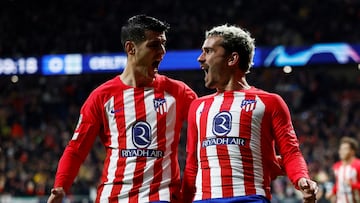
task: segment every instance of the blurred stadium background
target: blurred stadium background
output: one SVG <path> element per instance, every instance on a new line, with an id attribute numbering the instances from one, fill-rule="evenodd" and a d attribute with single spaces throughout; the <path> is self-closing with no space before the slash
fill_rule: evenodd
<path id="1" fill-rule="evenodd" d="M 254 68 L 248 76 L 250 84 L 280 94 L 288 104 L 293 117 L 293 122 L 312 177 L 321 185 L 318 202 L 328 202 L 320 196 L 332 187 L 333 181 L 331 166 L 337 159 L 337 147 L 339 139 L 343 136 L 350 136 L 360 139 L 360 0 L 309 0 L 284 2 L 279 0 L 259 1 L 231 0 L 222 2 L 209 0 L 185 1 L 176 0 L 132 1 L 120 1 L 71 0 L 53 1 L 37 0 L 33 1 L 11 0 L 1 0 L 0 6 L 0 203 L 15 202 L 45 202 L 53 183 L 58 160 L 74 129 L 78 118 L 79 109 L 91 90 L 104 81 L 120 74 L 123 63 L 121 56 L 120 28 L 127 18 L 134 14 L 145 13 L 157 17 L 170 23 L 172 28 L 168 35 L 167 49 L 173 59 L 161 65 L 160 72 L 184 81 L 196 91 L 200 96 L 212 92 L 203 87 L 203 74 L 199 69 L 195 58 L 183 58 L 190 50 L 194 57 L 200 48 L 204 37 L 204 31 L 215 25 L 224 23 L 237 24 L 249 30 L 256 39 L 258 49 Z M 66 202 L 92 202 L 102 167 L 103 149 L 98 141 L 81 168 Z M 280 177 L 273 182 L 273 203 L 294 203 L 301 202 L 301 198 L 290 184 L 286 177 Z M 179 157 L 182 168 L 185 160 L 185 139 L 181 139 Z M 95 70 L 88 64 L 93 59 L 105 59 Z M 182 60 L 194 61 L 186 67 L 182 67 Z M 183 138 L 187 135 L 183 129 Z M 109 62 L 109 66 L 103 65 Z"/>

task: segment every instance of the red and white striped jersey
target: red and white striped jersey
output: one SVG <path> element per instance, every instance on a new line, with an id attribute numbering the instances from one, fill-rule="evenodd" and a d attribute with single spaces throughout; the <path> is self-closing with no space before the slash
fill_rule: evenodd
<path id="1" fill-rule="evenodd" d="M 67 146 L 59 163 L 56 176 L 55 187 L 62 186 L 68 191 L 82 163 L 91 149 L 96 137 L 99 136 L 106 150 L 106 154 L 101 182 L 98 189 L 96 202 L 132 202 L 173 201 L 180 197 L 180 174 L 178 162 L 178 145 L 183 121 L 187 119 L 187 114 L 190 103 L 198 96 L 184 83 L 161 75 L 157 75 L 155 80 L 149 87 L 141 88 L 136 88 L 125 85 L 118 76 L 106 82 L 91 93 L 81 108 L 79 121 L 72 139 Z"/>
<path id="2" fill-rule="evenodd" d="M 296 185 L 299 178 L 303 177 L 308 178 L 307 166 L 299 148 L 298 141 L 294 131 L 288 107 L 280 96 L 252 87 L 248 90 L 232 91 L 227 91 L 199 98 L 191 103 L 188 119 L 187 158 L 183 181 L 182 190 L 185 202 L 217 198 L 227 198 L 251 195 L 261 195 L 271 199 L 270 186 L 272 179 L 281 173 L 280 164 L 276 155 L 275 142 L 282 157 L 283 166 L 291 181 Z"/>
<path id="3" fill-rule="evenodd" d="M 351 164 L 344 164 L 340 161 L 335 163 L 333 166 L 333 170 L 336 178 L 336 182 L 334 186 L 333 191 L 336 195 L 336 202 L 339 203 L 360 203 L 360 159 L 354 159 Z"/>

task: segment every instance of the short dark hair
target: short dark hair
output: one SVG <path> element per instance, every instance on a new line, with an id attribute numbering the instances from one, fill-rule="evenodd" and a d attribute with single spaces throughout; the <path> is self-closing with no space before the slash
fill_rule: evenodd
<path id="1" fill-rule="evenodd" d="M 158 32 L 166 32 L 170 29 L 170 25 L 167 23 L 159 20 L 153 17 L 145 15 L 146 14 L 139 14 L 141 15 L 136 15 L 128 19 L 127 23 L 121 27 L 121 42 L 124 48 L 126 40 L 127 41 L 134 41 L 136 44 L 145 40 L 145 31 L 148 30 Z"/>
<path id="2" fill-rule="evenodd" d="M 357 140 L 351 137 L 342 137 L 340 141 L 341 144 L 346 143 L 348 143 L 350 145 L 351 149 L 355 151 L 356 153 L 357 151 L 359 146 Z"/>

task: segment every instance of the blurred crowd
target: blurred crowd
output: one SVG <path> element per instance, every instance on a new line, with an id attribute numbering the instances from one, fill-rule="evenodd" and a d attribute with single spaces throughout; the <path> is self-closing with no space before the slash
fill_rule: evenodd
<path id="1" fill-rule="evenodd" d="M 156 0 L 152 1 L 144 0 L 129 1 L 121 0 L 114 1 L 106 0 L 101 1 L 93 0 L 84 1 L 80 0 L 67 0 L 55 1 L 37 0 L 33 1 L 15 0 L 1 0 L 0 5 L 0 56 L 34 56 L 52 53 L 93 53 L 116 52 L 122 51 L 120 40 L 120 30 L 126 19 L 134 14 L 145 13 L 157 17 L 170 23 L 172 28 L 168 36 L 168 49 L 198 49 L 203 39 L 204 31 L 215 25 L 227 23 L 240 25 L 249 30 L 256 39 L 258 45 L 266 46 L 277 45 L 307 45 L 322 42 L 340 42 L 359 43 L 360 29 L 360 0 L 310 0 L 294 1 L 270 0 L 266 1 L 256 0 L 249 1 L 243 0 L 231 0 L 224 2 L 209 0 L 186 1 L 182 0 Z"/>
<path id="2" fill-rule="evenodd" d="M 10 77 L 5 77 L 0 80 L 1 95 L 0 100 L 0 194 L 10 194 L 16 196 L 40 196 L 47 195 L 53 183 L 58 160 L 65 146 L 71 137 L 78 118 L 79 109 L 91 90 L 102 82 L 115 76 L 115 74 L 93 75 L 54 76 L 50 77 L 38 76 L 21 76 L 17 83 L 11 83 Z M 346 67 L 304 67 L 295 69 L 292 73 L 286 74 L 280 69 L 253 69 L 248 77 L 250 83 L 266 90 L 279 93 L 286 101 L 293 116 L 293 122 L 306 160 L 312 177 L 319 182 L 324 189 L 330 189 L 333 182 L 331 166 L 337 159 L 338 140 L 343 136 L 355 137 L 360 141 L 360 74 L 358 69 Z M 100 142 L 96 141 L 95 145 L 82 167 L 72 189 L 73 194 L 89 195 L 89 189 L 96 187 L 102 168 L 102 160 L 104 156 L 104 150 Z M 297 202 L 300 197 L 286 177 L 275 179 L 273 190 L 274 202 Z M 172 77 L 183 80 L 193 88 L 200 96 L 212 92 L 203 87 L 203 73 L 199 71 L 192 71 L 164 72 Z M 184 126 L 181 139 L 179 157 L 183 169 L 186 154 L 185 149 L 186 126 Z"/>

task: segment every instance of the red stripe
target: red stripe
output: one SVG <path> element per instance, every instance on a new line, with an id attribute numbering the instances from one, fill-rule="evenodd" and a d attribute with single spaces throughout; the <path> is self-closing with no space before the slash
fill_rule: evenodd
<path id="1" fill-rule="evenodd" d="M 151 185 L 150 186 L 150 202 L 155 201 L 159 201 L 159 193 L 158 193 L 161 181 L 162 181 L 162 175 L 163 171 L 162 164 L 163 158 L 159 158 L 155 161 L 154 166 L 154 178 Z M 161 151 L 165 152 L 166 138 L 165 134 L 166 132 L 166 114 L 161 114 L 158 110 L 157 117 L 157 143 L 158 147 L 157 150 L 161 150 Z M 163 92 L 155 92 L 155 98 L 164 98 L 164 96 Z"/>
<path id="2" fill-rule="evenodd" d="M 129 202 L 138 202 L 138 200 L 139 188 L 142 186 L 143 180 L 144 169 L 146 165 L 146 157 L 137 157 L 136 165 L 134 173 L 133 182 L 133 187 L 129 192 Z M 136 116 L 136 120 L 146 120 L 146 112 L 144 98 L 144 92 L 143 88 L 135 88 L 134 91 L 135 110 Z"/>
<path id="3" fill-rule="evenodd" d="M 125 121 L 125 111 L 123 110 L 117 113 L 116 116 L 116 120 L 118 132 L 119 133 L 118 140 L 119 146 L 119 150 L 124 149 L 126 149 L 126 135 L 125 128 L 126 130 Z M 119 158 L 117 162 L 117 168 L 115 174 L 116 180 L 115 178 L 114 182 L 119 183 L 121 183 L 124 177 L 125 166 L 126 162 L 126 158 L 121 157 L 121 151 L 119 151 Z M 124 109 L 124 95 L 122 91 L 118 96 L 114 98 L 115 103 L 114 106 L 114 110 L 123 109 Z M 114 184 L 111 192 L 111 196 L 117 196 L 120 192 L 122 188 L 123 184 Z"/>
<path id="4" fill-rule="evenodd" d="M 240 147 L 239 146 L 242 159 L 244 175 L 244 181 L 245 191 L 246 195 L 252 194 L 256 194 L 255 186 L 254 181 L 254 174 L 253 161 L 252 152 L 250 146 L 251 131 L 252 117 L 252 112 L 254 111 L 247 111 L 243 110 L 241 111 L 240 120 L 240 126 L 239 133 L 240 131 L 240 136 L 246 140 L 245 146 Z M 245 99 L 255 99 L 255 96 L 251 96 L 245 95 Z"/>
<path id="5" fill-rule="evenodd" d="M 210 185 L 211 185 L 210 175 L 209 164 L 207 158 L 206 149 L 205 147 L 200 147 L 200 157 L 206 157 L 204 158 L 200 158 L 200 160 L 204 160 L 205 161 L 201 161 L 201 168 L 206 170 L 202 170 L 202 190 L 203 196 L 202 194 L 202 199 L 207 199 L 211 198 L 211 189 Z M 201 146 L 201 141 L 206 139 L 207 123 L 208 113 L 213 100 L 208 100 L 206 101 L 200 116 L 200 132 L 199 145 Z"/>
<path id="6" fill-rule="evenodd" d="M 230 159 L 227 147 L 227 145 L 218 145 L 216 146 L 217 150 L 217 153 L 219 158 L 219 162 L 221 169 L 222 185 L 222 189 L 223 197 L 233 197 L 233 191 L 231 186 L 233 185 L 232 176 L 232 172 L 231 167 L 227 167 L 227 166 L 231 166 Z M 234 98 L 234 96 L 232 92 L 225 92 L 224 95 L 224 100 L 220 108 L 220 112 L 225 111 L 229 111 L 233 102 Z"/>

